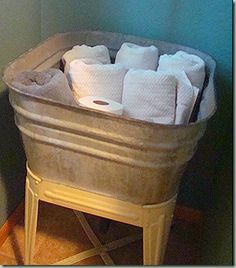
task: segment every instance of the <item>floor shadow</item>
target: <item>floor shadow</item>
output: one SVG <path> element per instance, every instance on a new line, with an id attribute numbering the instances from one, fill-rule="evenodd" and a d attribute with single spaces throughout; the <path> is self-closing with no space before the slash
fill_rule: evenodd
<path id="1" fill-rule="evenodd" d="M 14 253 L 15 260 L 17 261 L 18 265 L 24 265 L 24 259 L 23 252 L 21 252 L 19 242 L 14 231 L 11 234 L 10 239 L 11 243 Z"/>

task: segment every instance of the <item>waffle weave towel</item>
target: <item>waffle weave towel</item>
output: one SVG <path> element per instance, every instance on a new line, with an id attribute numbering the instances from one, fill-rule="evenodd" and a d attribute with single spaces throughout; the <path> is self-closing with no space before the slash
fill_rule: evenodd
<path id="1" fill-rule="evenodd" d="M 62 59 L 64 66 L 64 73 L 67 74 L 69 70 L 69 63 L 76 59 L 86 58 L 90 58 L 96 60 L 97 60 L 104 64 L 108 64 L 110 63 L 110 59 L 109 52 L 107 47 L 103 45 L 98 45 L 93 47 L 85 45 L 79 45 L 75 46 L 70 50 L 65 53 L 62 58 Z"/>
<path id="2" fill-rule="evenodd" d="M 190 81 L 191 81 L 192 85 L 200 89 L 200 91 L 203 87 L 203 85 L 205 78 L 205 64 L 203 60 L 199 57 L 195 55 L 189 54 L 183 51 L 178 51 L 176 54 L 172 55 L 167 55 L 167 54 L 160 56 L 159 62 L 158 71 L 169 72 L 185 71 L 186 74 Z"/>
<path id="3" fill-rule="evenodd" d="M 125 75 L 127 71 L 122 65 L 118 64 L 103 64 L 97 61 L 90 59 L 81 59 L 79 60 L 75 60 L 70 63 L 69 77 L 71 81 L 71 85 L 73 89 L 80 98 L 87 96 L 97 96 L 105 98 L 121 103 L 123 88 L 123 83 Z"/>
<path id="4" fill-rule="evenodd" d="M 156 70 L 157 66 L 158 58 L 158 51 L 157 47 L 154 46 L 144 47 L 134 44 L 130 43 L 123 43 L 116 56 L 115 63 L 119 63 L 121 64 L 128 69 L 134 68 L 134 69 L 155 70 Z"/>
<path id="5" fill-rule="evenodd" d="M 124 115 L 129 117 L 143 120 L 157 123 L 170 124 L 174 124 L 175 120 L 176 97 L 176 93 L 177 81 L 175 77 L 171 75 L 165 74 L 161 74 L 155 71 L 147 70 L 136 70 L 130 69 L 126 75 L 124 81 L 124 88 L 123 92 L 122 103 L 124 107 Z"/>

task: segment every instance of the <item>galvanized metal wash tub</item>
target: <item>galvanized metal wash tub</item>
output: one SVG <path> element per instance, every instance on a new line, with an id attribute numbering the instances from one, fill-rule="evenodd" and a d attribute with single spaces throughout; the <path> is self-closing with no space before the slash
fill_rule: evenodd
<path id="1" fill-rule="evenodd" d="M 58 34 L 50 38 L 9 64 L 4 73 L 4 81 L 8 85 L 10 94 L 10 101 L 15 111 L 15 121 L 21 132 L 29 167 L 36 175 L 48 180 L 92 192 L 137 204 L 154 204 L 166 201 L 176 194 L 184 168 L 195 152 L 199 140 L 203 135 L 206 128 L 207 122 L 216 110 L 216 103 L 214 85 L 215 61 L 209 56 L 199 51 L 186 47 L 161 41 L 143 39 L 137 37 L 115 33 L 92 31 L 77 32 Z M 131 119 L 86 108 L 57 102 L 53 99 L 43 98 L 27 94 L 12 86 L 12 80 L 20 72 L 27 70 L 44 70 L 51 67 L 59 68 L 62 55 L 73 46 L 77 44 L 83 44 L 92 45 L 103 44 L 109 47 L 111 58 L 114 58 L 122 43 L 127 41 L 143 45 L 155 44 L 158 48 L 160 54 L 171 53 L 181 50 L 197 55 L 205 61 L 207 76 L 197 121 L 186 125 L 163 125 Z"/>

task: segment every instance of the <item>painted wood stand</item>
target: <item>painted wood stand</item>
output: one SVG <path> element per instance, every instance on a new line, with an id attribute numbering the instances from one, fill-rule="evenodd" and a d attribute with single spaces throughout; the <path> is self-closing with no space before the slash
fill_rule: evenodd
<path id="1" fill-rule="evenodd" d="M 73 209 L 83 228 L 94 246 L 92 249 L 79 253 L 55 264 L 60 265 L 70 265 L 92 256 L 96 255 L 100 255 L 105 263 L 109 265 L 114 264 L 108 253 L 109 251 L 123 246 L 136 240 L 142 238 L 139 236 L 130 236 L 102 245 L 92 230 L 85 218 L 82 212 L 91 214 L 133 225 L 138 226 L 143 228 L 143 261 L 144 265 L 157 265 L 162 264 L 163 260 L 176 201 L 176 195 L 168 201 L 158 204 L 142 206 L 92 193 L 55 183 L 50 182 L 36 176 L 32 172 L 27 165 L 25 212 L 25 265 L 32 264 L 33 260 L 37 225 L 38 211 L 38 204 L 39 200 L 58 205 L 68 208 Z"/>

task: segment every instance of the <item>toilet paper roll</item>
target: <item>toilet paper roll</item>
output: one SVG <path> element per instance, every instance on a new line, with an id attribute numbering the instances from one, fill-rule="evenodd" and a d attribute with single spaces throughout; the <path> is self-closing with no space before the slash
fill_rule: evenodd
<path id="1" fill-rule="evenodd" d="M 122 115 L 123 111 L 123 105 L 119 103 L 106 98 L 99 97 L 95 96 L 87 96 L 79 99 L 75 92 L 75 97 L 79 104 L 85 107 L 111 113 L 119 115 Z"/>

